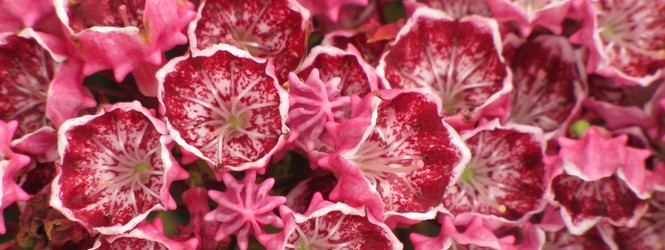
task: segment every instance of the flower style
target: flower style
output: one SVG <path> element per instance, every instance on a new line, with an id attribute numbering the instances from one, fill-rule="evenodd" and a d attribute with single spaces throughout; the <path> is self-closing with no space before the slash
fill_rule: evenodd
<path id="1" fill-rule="evenodd" d="M 370 124 L 360 138 L 342 138 L 355 143 L 338 148 L 331 155 L 320 160 L 319 164 L 323 167 L 333 170 L 339 178 L 339 182 L 330 194 L 332 200 L 346 200 L 349 204 L 366 205 L 374 216 L 382 219 L 384 211 L 386 217 L 406 223 L 410 220 L 420 220 L 434 218 L 444 192 L 448 186 L 456 181 L 470 157 L 469 151 L 459 137 L 438 115 L 440 105 L 434 96 L 428 95 L 429 92 L 413 90 L 397 91 L 376 93 L 374 99 L 376 104 Z"/>
<path id="2" fill-rule="evenodd" d="M 59 131 L 58 137 L 60 160 L 57 164 L 58 174 L 52 184 L 51 205 L 60 211 L 69 219 L 81 223 L 87 230 L 107 234 L 120 234 L 128 231 L 144 220 L 151 211 L 173 209 L 177 206 L 169 193 L 170 184 L 174 181 L 187 178 L 188 174 L 178 164 L 170 153 L 173 144 L 164 123 L 154 118 L 154 114 L 144 108 L 137 102 L 121 103 L 104 107 L 100 114 L 86 116 L 66 121 Z"/>
<path id="3" fill-rule="evenodd" d="M 152 224 L 143 224 L 129 232 L 123 234 L 111 235 L 103 235 L 98 238 L 91 250 L 131 249 L 150 250 L 196 250 L 198 245 L 198 240 L 193 238 L 183 242 L 170 239 L 164 235 L 161 218 L 155 218 Z"/>
<path id="4" fill-rule="evenodd" d="M 183 149 L 199 157 L 218 170 L 225 168 L 240 171 L 252 168 L 263 169 L 272 155 L 283 147 L 289 131 L 285 124 L 289 102 L 286 91 L 277 83 L 272 65 L 264 60 L 255 59 L 247 52 L 228 45 L 217 45 L 204 50 L 192 52 L 192 57 L 184 56 L 171 61 L 158 72 L 160 111 L 164 114 L 172 137 Z"/>
<path id="5" fill-rule="evenodd" d="M 305 9 L 295 0 L 248 0 L 244 1 L 228 0 L 202 0 L 198 10 L 198 18 L 191 23 L 188 31 L 190 46 L 193 50 L 201 50 L 220 43 L 230 44 L 248 52 L 254 57 L 271 59 L 275 67 L 275 73 L 280 83 L 286 82 L 288 73 L 295 70 L 306 52 L 307 37 L 310 27 L 309 12 Z"/>
<path id="6" fill-rule="evenodd" d="M 544 143 L 541 131 L 535 127 L 514 125 L 499 126 L 497 120 L 479 127 L 475 130 L 462 136 L 466 144 L 470 149 L 472 157 L 455 186 L 448 188 L 443 198 L 444 210 L 455 215 L 470 213 L 501 218 L 507 221 L 524 221 L 529 219 L 531 215 L 540 212 L 544 207 L 545 203 L 542 198 L 545 190 L 544 165 L 543 161 Z"/>
<path id="7" fill-rule="evenodd" d="M 270 178 L 256 185 L 256 171 L 248 171 L 242 181 L 237 181 L 230 173 L 223 173 L 223 180 L 227 188 L 227 192 L 222 192 L 214 190 L 209 191 L 210 198 L 220 205 L 214 210 L 206 214 L 204 220 L 212 222 L 219 222 L 219 228 L 215 236 L 215 240 L 220 241 L 233 234 L 237 236 L 237 241 L 240 249 L 246 250 L 248 246 L 249 234 L 259 236 L 263 234 L 265 225 L 271 225 L 277 227 L 283 227 L 282 220 L 272 211 L 286 202 L 286 198 L 281 196 L 269 196 L 268 193 L 274 185 L 274 179 Z"/>
<path id="8" fill-rule="evenodd" d="M 2 174 L 0 181 L 0 186 L 2 193 L 0 193 L 0 234 L 4 234 L 6 231 L 4 220 L 3 210 L 16 201 L 23 201 L 28 200 L 29 195 L 22 190 L 17 184 L 14 179 L 16 172 L 27 165 L 30 161 L 30 157 L 20 154 L 14 153 L 10 147 L 10 142 L 18 126 L 16 121 L 5 122 L 0 119 L 0 174 Z"/>
<path id="9" fill-rule="evenodd" d="M 295 213 L 284 206 L 280 207 L 280 214 L 284 221 L 284 229 L 279 234 L 264 235 L 258 239 L 270 250 L 283 249 L 379 249 L 385 250 L 392 249 L 400 249 L 404 247 L 386 225 L 378 221 L 364 211 L 347 205 L 343 203 L 334 203 L 323 200 L 320 193 L 315 193 L 309 208 L 304 214 Z"/>
<path id="10" fill-rule="evenodd" d="M 395 44 L 383 57 L 377 68 L 377 72 L 381 78 L 393 88 L 409 88 L 424 87 L 432 90 L 441 100 L 441 114 L 455 126 L 469 126 L 477 120 L 484 110 L 491 110 L 493 104 L 512 89 L 510 73 L 501 56 L 502 46 L 497 24 L 492 20 L 476 16 L 466 17 L 458 21 L 452 20 L 440 11 L 426 8 L 417 9 L 398 34 Z"/>

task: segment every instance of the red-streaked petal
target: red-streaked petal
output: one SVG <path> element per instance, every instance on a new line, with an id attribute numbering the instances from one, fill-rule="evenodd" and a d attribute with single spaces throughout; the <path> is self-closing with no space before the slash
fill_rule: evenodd
<path id="1" fill-rule="evenodd" d="M 285 229 L 270 241 L 265 241 L 267 249 L 300 249 L 308 247 L 315 249 L 327 249 L 334 248 L 355 249 L 403 249 L 402 244 L 384 223 L 377 221 L 363 210 L 356 209 L 343 203 L 334 203 L 322 200 L 321 195 L 317 194 L 313 199 L 309 209 L 305 214 L 292 213 L 285 207 L 281 208 L 280 213 L 285 222 Z M 270 238 L 264 236 L 263 239 Z"/>
<path id="2" fill-rule="evenodd" d="M 133 103 L 121 103 L 106 107 L 102 113 L 69 120 L 63 124 L 58 135 L 58 149 L 61 159 L 57 164 L 58 174 L 52 184 L 51 205 L 65 215 L 68 219 L 79 222 L 90 231 L 95 231 L 105 234 L 118 234 L 126 232 L 145 219 L 150 211 L 173 209 L 176 205 L 169 192 L 171 182 L 187 178 L 188 173 L 181 169 L 170 153 L 172 143 L 165 125 L 154 117 L 154 113 L 142 107 L 137 101 Z"/>
<path id="3" fill-rule="evenodd" d="M 600 1 L 581 1 L 580 7 L 586 18 L 582 29 L 571 37 L 572 41 L 586 45 L 591 51 L 591 56 L 588 68 L 598 67 L 597 73 L 616 79 L 619 84 L 647 86 L 655 80 L 663 77 L 665 73 L 665 34 L 665 19 L 661 16 L 665 9 L 665 2 L 659 1 L 613 0 L 602 0 Z"/>
<path id="4" fill-rule="evenodd" d="M 320 193 L 326 198 L 337 183 L 337 180 L 333 174 L 326 171 L 321 171 L 320 173 L 308 179 L 302 181 L 288 193 L 286 205 L 295 212 L 303 213 L 307 210 L 312 198 L 315 193 Z"/>
<path id="5" fill-rule="evenodd" d="M 514 125 L 501 127 L 496 120 L 464 135 L 465 142 L 471 151 L 472 157 L 455 185 L 447 190 L 443 198 L 444 209 L 455 215 L 466 213 L 476 213 L 499 217 L 509 221 L 521 221 L 528 220 L 531 215 L 541 211 L 544 207 L 543 195 L 546 188 L 544 164 L 542 160 L 545 145 L 542 135 L 542 131 L 535 127 Z"/>
<path id="6" fill-rule="evenodd" d="M 374 69 L 356 52 L 351 49 L 344 50 L 329 46 L 318 46 L 313 48 L 309 54 L 304 60 L 297 75 L 304 79 L 307 77 L 314 68 L 318 69 L 322 80 L 326 82 L 336 77 L 340 77 L 340 82 L 338 87 L 339 95 L 346 96 L 357 95 L 361 97 L 372 91 L 378 90 L 378 80 Z"/>
<path id="7" fill-rule="evenodd" d="M 511 113 L 507 121 L 540 127 L 545 133 L 546 139 L 550 139 L 562 133 L 562 129 L 567 129 L 571 119 L 580 111 L 582 102 L 586 96 L 586 90 L 583 77 L 583 68 L 579 61 L 575 52 L 565 37 L 542 35 L 531 41 L 523 43 L 508 60 L 513 74 L 513 90 L 511 94 Z"/>
<path id="8" fill-rule="evenodd" d="M 17 139 L 32 133 L 42 128 L 51 126 L 45 115 L 48 90 L 56 71 L 56 64 L 49 54 L 35 40 L 16 36 L 0 38 L 0 101 L 0 119 L 5 121 L 18 120 L 19 126 L 15 135 Z"/>
<path id="9" fill-rule="evenodd" d="M 148 250 L 168 250 L 192 250 L 196 249 L 199 243 L 198 240 L 193 238 L 185 241 L 179 241 L 173 240 L 164 235 L 161 218 L 157 217 L 151 224 L 144 224 L 139 226 L 135 229 L 127 233 L 110 236 L 100 236 L 95 243 L 91 250 L 133 249 Z"/>
<path id="10" fill-rule="evenodd" d="M 165 115 L 170 132 L 175 141 L 186 150 L 205 160 L 209 165 L 217 169 L 228 168 L 237 171 L 253 168 L 264 168 L 271 156 L 281 148 L 285 142 L 288 131 L 285 125 L 288 106 L 287 93 L 278 84 L 271 64 L 254 58 L 247 52 L 228 45 L 217 45 L 201 51 L 194 51 L 192 56 L 184 56 L 172 60 L 158 72 L 160 110 Z"/>
<path id="11" fill-rule="evenodd" d="M 424 91 L 408 90 L 407 91 L 379 92 L 375 99 L 378 105 L 373 115 L 372 123 L 366 131 L 357 147 L 340 154 L 350 165 L 357 166 L 372 187 L 372 192 L 378 192 L 385 204 L 386 217 L 395 216 L 394 220 L 409 219 L 432 219 L 435 215 L 435 210 L 440 204 L 440 200 L 447 187 L 456 180 L 470 157 L 468 150 L 455 131 L 440 119 L 438 112 L 438 100 Z M 343 198 L 353 200 L 355 193 L 342 193 Z"/>
<path id="12" fill-rule="evenodd" d="M 575 176 L 572 176 L 564 173 L 554 178 L 551 185 L 554 202 L 562 206 L 561 213 L 567 228 L 572 233 L 578 235 L 584 234 L 588 230 L 602 220 L 618 226 L 634 226 L 642 215 L 648 208 L 647 202 L 639 198 L 628 187 L 623 181 L 614 176 L 607 177 L 593 181 L 585 181 Z"/>
<path id="13" fill-rule="evenodd" d="M 497 24 L 493 20 L 475 16 L 464 18 L 458 21 L 454 21 L 441 12 L 426 8 L 422 8 L 417 10 L 400 32 L 394 45 L 383 57 L 377 69 L 379 76 L 393 88 L 404 88 L 425 87 L 430 89 L 438 95 L 442 103 L 441 114 L 455 123 L 472 124 L 480 115 L 482 110 L 494 103 L 503 95 L 512 89 L 509 70 L 504 63 L 501 55 L 502 47 Z"/>
<path id="14" fill-rule="evenodd" d="M 275 0 L 271 1 L 253 0 L 244 1 L 212 0 L 205 0 L 199 5 L 198 18 L 190 26 L 189 31 L 190 47 L 200 50 L 216 44 L 223 43 L 230 44 L 247 51 L 254 56 L 273 60 L 277 77 L 280 82 L 286 81 L 288 73 L 294 71 L 297 67 L 305 53 L 307 36 L 310 27 L 309 18 L 309 12 L 305 9 L 295 0 Z"/>
<path id="15" fill-rule="evenodd" d="M 598 230 L 594 228 L 588 231 L 582 235 L 575 235 L 570 233 L 567 229 L 563 229 L 555 232 L 550 232 L 546 233 L 546 242 L 543 249 L 560 249 L 564 250 L 585 249 L 610 250 L 611 249 L 609 245 L 605 243 L 605 242 Z"/>
<path id="16" fill-rule="evenodd" d="M 649 209 L 641 218 L 634 228 L 622 227 L 618 227 L 614 228 L 614 235 L 613 239 L 620 249 L 658 249 L 663 247 L 665 235 L 665 193 L 657 192 L 649 201 Z"/>

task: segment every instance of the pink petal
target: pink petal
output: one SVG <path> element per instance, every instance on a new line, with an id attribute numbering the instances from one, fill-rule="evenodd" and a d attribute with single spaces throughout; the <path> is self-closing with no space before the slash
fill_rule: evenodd
<path id="1" fill-rule="evenodd" d="M 271 64 L 253 57 L 247 52 L 228 45 L 217 45 L 202 51 L 194 51 L 192 57 L 184 56 L 171 61 L 158 72 L 160 110 L 165 115 L 171 136 L 185 150 L 190 152 L 204 160 L 212 167 L 218 170 L 225 168 L 240 171 L 251 168 L 263 169 L 273 154 L 281 149 L 285 142 L 288 131 L 285 124 L 288 105 L 287 94 L 278 84 Z"/>
<path id="2" fill-rule="evenodd" d="M 29 195 L 19 187 L 15 181 L 15 175 L 19 170 L 27 165 L 30 161 L 30 157 L 20 154 L 14 153 L 11 149 L 9 144 L 19 124 L 15 121 L 4 122 L 0 119 L 0 174 L 2 175 L 0 181 L 0 188 L 2 189 L 2 193 L 0 193 L 0 234 L 4 234 L 6 231 L 4 220 L 3 210 L 16 201 L 28 201 Z"/>
<path id="3" fill-rule="evenodd" d="M 67 33 L 72 37 L 70 46 L 76 52 L 70 52 L 70 56 L 78 58 L 85 62 L 83 72 L 87 76 L 101 70 L 113 69 L 116 81 L 122 81 L 126 75 L 143 62 L 155 64 L 161 63 L 161 53 L 187 41 L 186 36 L 180 31 L 194 18 L 193 5 L 189 1 L 157 0 L 110 2 L 101 3 L 89 0 L 74 2 L 62 0 L 56 0 L 55 5 L 58 16 L 64 25 Z"/>
<path id="4" fill-rule="evenodd" d="M 569 0 L 541 0 L 531 1 L 509 0 L 488 0 L 488 3 L 496 19 L 501 22 L 516 21 L 520 26 L 523 37 L 528 37 L 532 30 L 537 24 L 545 27 L 558 34 L 561 33 L 563 21 L 567 14 L 571 1 Z"/>
<path id="5" fill-rule="evenodd" d="M 26 27 L 32 27 L 45 15 L 53 12 L 53 3 L 49 0 L 28 0 L 24 1 L 4 1 L 0 2 L 0 33 L 12 32 L 16 32 Z"/>
<path id="6" fill-rule="evenodd" d="M 611 176 L 619 167 L 625 163 L 626 155 L 625 149 L 628 138 L 624 135 L 613 138 L 604 129 L 597 127 L 592 127 L 578 140 L 574 140 L 562 137 L 559 137 L 558 141 L 561 147 L 559 154 L 563 160 L 566 172 L 586 181 L 594 181 L 606 177 Z M 613 157 L 605 157 L 611 155 Z"/>
<path id="7" fill-rule="evenodd" d="M 61 159 L 57 164 L 58 174 L 52 184 L 51 205 L 65 215 L 68 219 L 79 222 L 90 231 L 95 231 L 105 234 L 118 234 L 126 232 L 145 219 L 150 212 L 159 210 L 174 209 L 176 205 L 169 192 L 171 182 L 187 178 L 188 174 L 178 164 L 170 153 L 173 144 L 168 136 L 165 124 L 154 117 L 154 113 L 144 108 L 137 102 L 121 103 L 105 107 L 101 113 L 93 116 L 85 116 L 69 120 L 63 124 L 58 135 L 59 152 Z"/>
<path id="8" fill-rule="evenodd" d="M 441 12 L 425 8 L 416 11 L 399 33 L 395 44 L 383 57 L 377 69 L 379 76 L 393 88 L 411 88 L 422 87 L 429 88 L 439 96 L 442 104 L 441 113 L 447 120 L 457 126 L 467 126 L 473 124 L 483 112 L 487 112 L 497 100 L 511 89 L 510 74 L 501 56 L 501 41 L 497 24 L 493 20 L 475 16 L 454 21 Z"/>
<path id="9" fill-rule="evenodd" d="M 288 73 L 295 70 L 305 53 L 307 33 L 310 27 L 309 14 L 296 0 L 283 0 L 269 1 L 255 0 L 238 2 L 221 0 L 205 0 L 199 5 L 198 18 L 190 26 L 189 31 L 190 47 L 198 51 L 216 44 L 223 43 L 230 44 L 247 51 L 255 57 L 268 58 L 272 60 L 275 66 L 276 76 L 280 83 L 286 81 Z"/>

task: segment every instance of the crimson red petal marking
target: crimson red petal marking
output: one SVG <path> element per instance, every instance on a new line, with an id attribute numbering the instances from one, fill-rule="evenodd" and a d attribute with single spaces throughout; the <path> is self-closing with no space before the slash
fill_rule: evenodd
<path id="1" fill-rule="evenodd" d="M 658 249 L 665 246 L 663 240 L 665 237 L 665 193 L 657 191 L 649 201 L 649 209 L 641 218 L 634 228 L 622 227 L 616 227 L 614 230 L 614 240 L 620 249 Z"/>
<path id="2" fill-rule="evenodd" d="M 554 201 L 558 203 L 562 206 L 561 213 L 567 228 L 572 233 L 578 235 L 585 233 L 588 229 L 594 226 L 598 221 L 603 220 L 618 226 L 634 226 L 648 207 L 646 201 L 638 198 L 627 186 L 623 181 L 614 176 L 607 177 L 594 181 L 584 181 L 577 177 L 569 175 L 564 173 L 554 178 L 551 185 L 552 191 L 554 195 Z"/>
<path id="3" fill-rule="evenodd" d="M 0 38 L 0 119 L 5 121 L 16 120 L 20 123 L 14 138 L 20 138 L 34 132 L 43 127 L 51 126 L 51 122 L 45 117 L 47 94 L 51 81 L 54 77 L 56 64 L 49 54 L 35 40 L 14 36 Z"/>
<path id="4" fill-rule="evenodd" d="M 322 200 L 321 195 L 317 193 L 313 199 L 308 210 L 305 214 L 295 214 L 285 207 L 280 208 L 280 212 L 285 224 L 283 231 L 278 235 L 268 236 L 273 239 L 266 242 L 267 237 L 260 238 L 270 250 L 277 249 L 331 249 L 335 248 L 352 249 L 403 249 L 402 244 L 385 224 L 377 221 L 362 210 L 351 207 L 343 203 L 333 203 Z"/>
<path id="5" fill-rule="evenodd" d="M 239 171 L 251 168 L 263 168 L 273 154 L 283 146 L 288 130 L 285 125 L 288 103 L 286 92 L 278 85 L 273 73 L 272 65 L 262 60 L 256 59 L 246 52 L 228 45 L 216 45 L 205 50 L 193 52 L 193 57 L 185 56 L 172 60 L 158 72 L 160 109 L 166 117 L 170 132 L 175 141 L 186 150 L 205 160 L 211 166 L 219 169 L 226 167 Z"/>
<path id="6" fill-rule="evenodd" d="M 58 174 L 52 184 L 51 205 L 62 212 L 68 219 L 79 222 L 90 231 L 94 230 L 106 234 L 116 234 L 123 233 L 133 228 L 152 211 L 175 207 L 175 203 L 169 193 L 170 183 L 175 180 L 186 178 L 188 174 L 179 167 L 170 154 L 171 143 L 165 125 L 154 117 L 137 102 L 116 104 L 105 108 L 105 112 L 92 116 L 85 116 L 70 120 L 64 123 L 58 134 L 59 153 L 62 160 L 57 164 Z"/>
<path id="7" fill-rule="evenodd" d="M 522 44 L 516 51 L 509 60 L 513 75 L 513 90 L 511 94 L 511 112 L 509 120 L 517 123 L 536 126 L 544 130 L 547 139 L 553 138 L 562 133 L 561 129 L 567 129 L 570 119 L 577 114 L 586 95 L 585 87 L 582 76 L 582 68 L 572 47 L 565 38 L 556 36 L 542 35 L 531 41 Z"/>
<path id="8" fill-rule="evenodd" d="M 377 94 L 379 99 L 383 99 L 378 105 L 374 114 L 372 123 L 365 133 L 360 143 L 352 150 L 342 153 L 343 157 L 359 168 L 372 187 L 379 193 L 385 204 L 386 217 L 395 216 L 398 221 L 401 216 L 410 219 L 430 219 L 434 217 L 434 209 L 440 205 L 440 200 L 448 186 L 455 181 L 459 174 L 470 158 L 468 150 L 455 131 L 442 121 L 438 114 L 438 104 L 435 97 L 416 91 L 402 91 L 393 96 L 386 92 Z M 345 194 L 345 198 L 354 199 L 355 194 Z M 375 192 L 373 191 L 360 191 L 356 192 Z"/>
<path id="9" fill-rule="evenodd" d="M 399 33 L 395 44 L 383 57 L 377 69 L 378 74 L 393 88 L 406 88 L 427 87 L 436 93 L 442 101 L 441 113 L 447 117 L 461 116 L 467 122 L 476 118 L 479 110 L 494 102 L 511 89 L 509 72 L 501 56 L 502 47 L 497 25 L 494 21 L 476 16 L 468 17 L 455 21 L 447 17 L 442 12 L 422 7 L 408 21 Z"/>
<path id="10" fill-rule="evenodd" d="M 565 228 L 556 232 L 548 232 L 546 235 L 546 241 L 544 249 L 587 249 L 610 250 L 611 248 L 605 242 L 599 233 L 597 229 L 592 229 L 588 231 L 582 235 L 576 235 L 572 234 Z"/>
<path id="11" fill-rule="evenodd" d="M 545 190 L 543 154 L 544 150 L 544 143 L 541 131 L 534 127 L 511 125 L 513 126 L 502 127 L 495 121 L 464 135 L 465 142 L 470 149 L 472 157 L 460 178 L 455 185 L 447 190 L 443 200 L 444 208 L 454 215 L 465 213 L 477 213 L 485 215 L 493 215 L 511 221 L 519 221 L 528 220 L 530 215 L 541 211 L 545 204 L 542 198 Z"/>
<path id="12" fill-rule="evenodd" d="M 198 11 L 200 17 L 191 25 L 189 30 L 190 46 L 195 49 L 202 49 L 220 43 L 232 44 L 251 53 L 253 56 L 273 59 L 277 78 L 282 82 L 286 81 L 288 73 L 295 70 L 305 53 L 307 36 L 309 25 L 309 12 L 305 9 L 295 0 L 251 0 L 241 1 L 219 0 L 202 1 Z"/>
<path id="13" fill-rule="evenodd" d="M 337 48 L 328 46 L 318 46 L 313 48 L 309 54 L 304 60 L 297 75 L 304 79 L 307 77 L 314 68 L 319 69 L 322 82 L 327 82 L 336 77 L 340 77 L 339 90 L 339 95 L 346 96 L 357 95 L 361 97 L 372 91 L 378 90 L 378 86 L 376 74 L 373 68 L 364 61 L 357 53 L 347 52 Z"/>

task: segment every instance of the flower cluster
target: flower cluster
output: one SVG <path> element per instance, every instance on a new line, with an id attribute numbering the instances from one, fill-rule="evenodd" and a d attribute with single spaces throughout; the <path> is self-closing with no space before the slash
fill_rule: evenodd
<path id="1" fill-rule="evenodd" d="M 458 249 L 662 249 L 665 245 L 665 101 L 665 0 L 321 0 L 29 0 L 0 2 L 0 213 L 0 248 L 35 249 Z"/>

